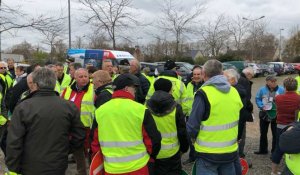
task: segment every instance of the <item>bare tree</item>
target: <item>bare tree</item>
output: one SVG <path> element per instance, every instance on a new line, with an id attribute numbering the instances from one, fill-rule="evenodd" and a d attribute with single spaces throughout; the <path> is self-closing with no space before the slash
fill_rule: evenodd
<path id="1" fill-rule="evenodd" d="M 85 22 L 90 24 L 95 27 L 97 31 L 104 31 L 108 33 L 109 38 L 112 42 L 113 49 L 116 49 L 116 41 L 118 37 L 121 37 L 121 33 L 122 29 L 127 29 L 134 25 L 138 24 L 137 20 L 135 20 L 134 14 L 130 11 L 132 0 L 79 0 L 79 2 L 83 4 L 87 8 L 90 13 L 85 16 Z"/>
<path id="2" fill-rule="evenodd" d="M 207 24 L 202 27 L 201 35 L 205 43 L 210 50 L 210 56 L 214 57 L 219 56 L 220 51 L 225 45 L 230 35 L 227 29 L 226 23 L 224 15 L 219 15 L 221 16 L 218 16 L 215 22 L 213 22 L 209 21 Z"/>
<path id="3" fill-rule="evenodd" d="M 43 41 L 42 42 L 50 46 L 50 59 L 54 59 L 53 58 L 55 54 L 55 48 L 54 44 L 60 40 L 63 36 L 65 34 L 66 28 L 64 18 L 61 16 L 56 19 L 58 20 L 54 20 L 49 23 L 44 25 L 37 28 L 40 33 L 45 37 Z"/>
<path id="4" fill-rule="evenodd" d="M 175 54 L 179 56 L 179 45 L 184 33 L 188 32 L 192 32 L 195 26 L 192 25 L 195 24 L 195 23 L 197 19 L 204 10 L 204 6 L 202 2 L 200 1 L 195 1 L 195 4 L 192 5 L 193 8 L 189 7 L 185 7 L 182 3 L 174 1 L 175 0 L 166 0 L 162 5 L 161 11 L 163 16 L 159 19 L 158 23 L 158 27 L 162 29 L 164 33 L 165 32 L 169 32 L 173 35 L 175 36 L 175 43 L 176 41 L 175 50 Z"/>
<path id="5" fill-rule="evenodd" d="M 240 51 L 242 47 L 242 43 L 249 29 L 249 22 L 244 20 L 241 16 L 236 16 L 236 18 L 232 18 L 231 17 L 230 22 L 227 23 L 227 28 L 229 32 L 229 34 L 233 37 L 234 41 L 234 45 L 237 50 Z"/>
<path id="6" fill-rule="evenodd" d="M 44 30 L 48 30 L 51 27 L 53 23 L 61 19 L 61 17 L 57 18 L 45 14 L 37 15 L 37 17 L 30 17 L 29 15 L 22 11 L 21 7 L 19 6 L 14 7 L 10 7 L 4 3 L 0 2 L 1 13 L 0 18 L 0 42 L 1 40 L 1 34 L 4 32 L 8 32 L 12 35 L 13 35 L 12 30 L 17 29 L 22 29 L 27 28 L 36 29 L 40 31 Z M 0 52 L 1 50 L 1 41 L 0 43 Z M 1 59 L 1 53 L 0 55 L 0 61 Z"/>

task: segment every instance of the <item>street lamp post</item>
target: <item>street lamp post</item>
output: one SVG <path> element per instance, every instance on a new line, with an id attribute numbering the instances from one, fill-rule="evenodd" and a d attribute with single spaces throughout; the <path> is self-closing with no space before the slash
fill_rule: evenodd
<path id="1" fill-rule="evenodd" d="M 279 60 L 282 61 L 282 53 L 281 55 L 282 51 L 281 52 L 282 48 L 282 43 L 281 45 L 282 41 L 281 37 L 282 39 L 281 35 L 281 31 L 285 29 L 281 28 L 280 31 L 279 44 Z"/>
<path id="2" fill-rule="evenodd" d="M 253 34 L 252 38 L 252 42 L 251 57 L 251 62 L 253 62 L 254 56 L 254 34 L 255 30 L 254 32 L 255 29 L 254 22 L 265 17 L 266 16 L 262 16 L 260 17 L 255 19 L 251 19 L 243 17 L 242 19 L 245 20 L 251 21 L 252 23 L 252 36 Z"/>
<path id="3" fill-rule="evenodd" d="M 70 0 L 68 0 L 68 21 L 69 29 L 68 27 L 69 33 L 69 50 L 71 47 L 71 22 L 70 7 Z"/>

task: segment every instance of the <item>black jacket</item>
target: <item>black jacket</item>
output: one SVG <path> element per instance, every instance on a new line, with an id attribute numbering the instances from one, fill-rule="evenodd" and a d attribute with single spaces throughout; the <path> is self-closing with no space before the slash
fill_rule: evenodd
<path id="1" fill-rule="evenodd" d="M 241 72 L 241 76 L 238 81 L 238 85 L 243 86 L 246 91 L 246 102 L 244 106 L 245 108 L 243 115 L 243 119 L 244 119 L 249 122 L 253 122 L 252 114 L 253 110 L 253 105 L 251 101 L 251 94 L 252 96 L 251 91 L 253 82 L 248 80 L 244 74 L 242 73 Z"/>
<path id="2" fill-rule="evenodd" d="M 150 87 L 150 83 L 144 75 L 143 76 L 140 72 L 134 75 L 139 78 L 140 84 L 141 85 L 137 88 L 136 95 L 136 101 L 139 103 L 144 104 L 146 96 Z"/>
<path id="3" fill-rule="evenodd" d="M 46 175 L 64 175 L 68 165 L 68 155 L 71 150 L 76 149 L 82 146 L 85 138 L 85 130 L 83 125 L 80 120 L 80 113 L 73 103 L 60 98 L 56 92 L 52 90 L 40 90 L 32 93 L 21 102 L 15 109 L 8 130 L 6 164 L 9 170 L 18 173 L 25 175 L 37 175 L 41 174 Z"/>
<path id="4" fill-rule="evenodd" d="M 295 123 L 293 128 L 290 130 L 286 131 L 280 135 L 279 144 L 280 149 L 285 153 L 290 154 L 299 154 L 300 152 L 300 144 L 299 140 L 300 136 L 300 123 Z M 288 128 L 287 126 L 286 130 Z"/>
<path id="5" fill-rule="evenodd" d="M 242 136 L 242 132 L 243 133 L 246 120 L 245 116 L 248 115 L 244 113 L 247 113 L 245 106 L 247 102 L 246 95 L 247 97 L 246 91 L 243 86 L 242 86 L 238 84 L 237 84 L 233 87 L 235 87 L 239 94 L 242 102 L 243 103 L 243 107 L 240 111 L 239 119 L 238 132 L 238 140 L 240 140 Z"/>
<path id="6" fill-rule="evenodd" d="M 24 77 L 13 87 L 7 92 L 6 99 L 7 99 L 6 101 L 8 108 L 8 109 L 12 114 L 14 110 L 14 109 L 20 100 L 21 96 L 25 91 L 29 90 L 29 88 L 27 84 L 27 77 L 28 76 Z"/>
<path id="7" fill-rule="evenodd" d="M 160 117 L 164 117 L 165 116 L 171 112 L 176 108 L 176 121 L 177 135 L 180 145 L 180 151 L 176 153 L 176 154 L 169 158 L 161 159 L 157 159 L 155 162 L 155 173 L 158 174 L 175 173 L 175 174 L 179 172 L 180 174 L 181 166 L 181 159 L 180 152 L 184 153 L 187 152 L 189 147 L 187 133 L 186 128 L 185 117 L 182 110 L 181 106 L 175 102 L 171 94 L 168 93 L 163 91 L 155 91 L 153 95 L 147 102 L 147 106 L 151 113 L 155 115 Z"/>
<path id="8" fill-rule="evenodd" d="M 111 83 L 104 85 L 96 89 L 95 91 L 96 97 L 95 102 L 94 106 L 95 104 L 96 109 L 106 102 L 110 100 L 112 96 L 112 94 L 107 90 L 109 90 L 113 91 L 112 87 L 112 83 Z"/>

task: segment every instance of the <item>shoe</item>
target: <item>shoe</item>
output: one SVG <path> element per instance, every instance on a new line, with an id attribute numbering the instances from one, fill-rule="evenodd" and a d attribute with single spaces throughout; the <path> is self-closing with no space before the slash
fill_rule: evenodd
<path id="1" fill-rule="evenodd" d="M 182 164 L 185 165 L 192 163 L 196 162 L 194 161 L 196 160 L 188 159 L 184 161 L 183 160 Z"/>
<path id="2" fill-rule="evenodd" d="M 264 155 L 268 154 L 268 151 L 255 151 L 254 154 L 260 155 Z"/>

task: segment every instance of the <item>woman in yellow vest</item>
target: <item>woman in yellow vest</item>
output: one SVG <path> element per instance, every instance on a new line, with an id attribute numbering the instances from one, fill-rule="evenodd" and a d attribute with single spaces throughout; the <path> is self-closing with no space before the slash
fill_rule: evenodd
<path id="1" fill-rule="evenodd" d="M 293 126 L 288 126 L 286 132 L 282 133 L 280 137 L 279 144 L 280 149 L 285 153 L 285 157 L 286 167 L 283 173 L 281 174 L 290 175 L 300 175 L 300 167 L 299 169 L 300 161 L 300 144 L 299 140 L 300 136 L 300 123 L 295 123 L 297 124 L 293 124 Z"/>
<path id="2" fill-rule="evenodd" d="M 187 152 L 189 146 L 187 134 L 186 129 L 185 117 L 182 110 L 181 106 L 175 102 L 171 94 L 172 88 L 172 82 L 169 80 L 163 78 L 159 78 L 154 84 L 155 91 L 152 97 L 148 100 L 146 104 L 152 115 L 154 119 L 158 129 L 161 133 L 162 136 L 161 147 L 160 151 L 156 158 L 155 163 L 155 174 L 158 175 L 168 174 L 177 175 L 181 175 L 181 153 Z"/>

